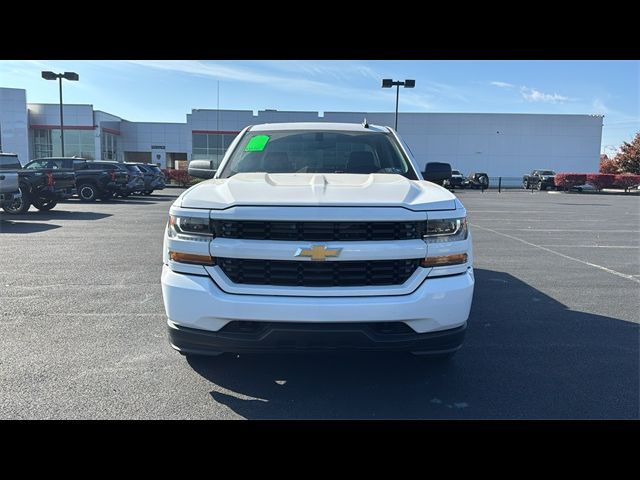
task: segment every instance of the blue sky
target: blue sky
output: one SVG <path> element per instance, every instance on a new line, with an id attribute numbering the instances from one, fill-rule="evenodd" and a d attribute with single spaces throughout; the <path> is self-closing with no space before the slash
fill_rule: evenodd
<path id="1" fill-rule="evenodd" d="M 80 74 L 80 82 L 65 82 L 64 101 L 70 103 L 89 103 L 100 109 L 134 121 L 183 122 L 192 108 L 216 108 L 218 80 L 220 84 L 220 109 L 261 110 L 265 109 L 325 111 L 392 111 L 395 106 L 395 91 L 380 88 L 381 78 L 416 79 L 416 89 L 401 91 L 399 110 L 417 112 L 489 112 L 605 114 L 602 150 L 610 155 L 623 141 L 631 139 L 640 128 L 640 61 L 292 61 L 50 61 L 0 61 L 0 87 L 26 88 L 28 102 L 58 103 L 57 84 L 40 79 L 40 70 L 75 71 Z"/>

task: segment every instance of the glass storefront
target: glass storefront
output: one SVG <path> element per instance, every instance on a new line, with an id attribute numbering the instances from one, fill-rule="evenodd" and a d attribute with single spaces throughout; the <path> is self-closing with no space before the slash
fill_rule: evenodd
<path id="1" fill-rule="evenodd" d="M 102 160 L 117 160 L 117 153 L 116 155 L 117 147 L 117 136 L 111 133 L 107 132 L 103 130 L 101 134 L 101 148 Z"/>
<path id="2" fill-rule="evenodd" d="M 91 160 L 95 159 L 94 130 L 68 130 L 65 128 L 64 132 L 65 154 L 66 157 L 76 156 Z M 57 156 L 61 156 L 62 153 L 61 148 L 60 129 L 31 129 L 32 157 L 37 158 Z"/>
<path id="3" fill-rule="evenodd" d="M 201 159 L 206 160 L 214 160 L 218 166 L 219 165 L 227 149 L 237 135 L 236 133 L 227 134 L 213 133 L 209 134 L 193 133 L 192 136 L 193 143 L 192 148 L 192 159 L 195 160 Z"/>

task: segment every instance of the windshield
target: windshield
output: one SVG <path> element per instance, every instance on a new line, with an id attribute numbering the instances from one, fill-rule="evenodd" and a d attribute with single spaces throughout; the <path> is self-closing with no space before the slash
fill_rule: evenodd
<path id="1" fill-rule="evenodd" d="M 539 175 L 554 175 L 556 174 L 552 171 L 548 170 L 543 170 L 545 171 L 539 171 Z"/>
<path id="2" fill-rule="evenodd" d="M 245 134 L 226 163 L 220 178 L 227 178 L 239 173 L 257 172 L 276 173 L 341 173 L 364 174 L 376 173 L 399 174 L 413 180 L 418 179 L 414 170 L 390 134 L 380 133 L 341 131 L 278 131 L 256 131 Z"/>
<path id="3" fill-rule="evenodd" d="M 141 170 L 137 167 L 139 166 L 133 165 L 126 165 L 126 168 L 130 171 L 134 172 L 141 173 Z"/>
<path id="4" fill-rule="evenodd" d="M 17 156 L 7 155 L 0 155 L 0 169 L 5 171 L 10 170 L 16 170 L 23 169 L 19 161 Z"/>
<path id="5" fill-rule="evenodd" d="M 461 173 L 457 170 L 452 170 L 452 175 L 461 175 Z"/>

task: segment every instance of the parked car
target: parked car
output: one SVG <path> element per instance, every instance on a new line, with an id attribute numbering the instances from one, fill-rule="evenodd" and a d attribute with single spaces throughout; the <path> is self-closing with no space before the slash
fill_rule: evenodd
<path id="1" fill-rule="evenodd" d="M 125 168 L 128 170 L 129 176 L 129 182 L 127 183 L 126 190 L 119 192 L 118 195 L 122 197 L 127 197 L 131 194 L 141 192 L 144 188 L 144 175 L 142 171 L 137 164 L 133 163 L 124 163 Z"/>
<path id="2" fill-rule="evenodd" d="M 574 186 L 570 187 L 570 191 L 582 192 L 585 191 L 597 191 L 597 189 L 592 185 L 588 184 L 584 184 L 582 185 Z"/>
<path id="3" fill-rule="evenodd" d="M 0 153 L 0 208 L 4 208 L 5 204 L 11 206 L 14 202 L 19 200 L 21 196 L 19 185 L 19 174 L 16 172 L 22 168 L 18 158 L 17 154 L 5 153 Z"/>
<path id="4" fill-rule="evenodd" d="M 468 187 L 470 182 L 463 175 L 459 170 L 454 169 L 450 178 L 443 183 L 446 188 L 453 189 L 457 188 L 464 189 Z"/>
<path id="5" fill-rule="evenodd" d="M 92 202 L 97 199 L 106 200 L 112 197 L 115 193 L 125 191 L 129 177 L 127 169 L 117 162 L 109 161 L 91 161 L 77 157 L 52 157 L 34 160 L 26 165 L 25 169 L 37 168 L 42 165 L 49 165 L 53 168 L 71 170 L 75 172 L 75 184 L 68 194 L 77 194 L 81 202 Z"/>
<path id="6" fill-rule="evenodd" d="M 555 189 L 555 185 L 554 181 L 555 177 L 555 172 L 551 170 L 534 170 L 528 175 L 524 175 L 523 178 L 522 185 L 524 189 L 535 188 L 539 190 Z"/>
<path id="7" fill-rule="evenodd" d="M 10 205 L 5 205 L 4 209 L 7 213 L 16 214 L 26 213 L 32 205 L 39 210 L 47 211 L 53 209 L 59 201 L 68 198 L 72 195 L 76 180 L 75 171 L 71 168 L 64 168 L 52 158 L 44 158 L 30 162 L 17 172 L 19 177 L 19 188 L 22 195 Z"/>
<path id="8" fill-rule="evenodd" d="M 462 344 L 473 295 L 472 241 L 463 204 L 450 192 L 436 183 L 451 177 L 450 164 L 428 163 L 423 177 L 413 156 L 391 128 L 365 124 L 325 123 L 285 123 L 248 126 L 235 138 L 222 164 L 215 172 L 207 161 L 191 161 L 189 175 L 208 179 L 186 190 L 171 207 L 164 239 L 161 283 L 171 345 L 185 355 L 215 355 L 225 352 L 257 352 L 339 348 L 409 351 L 417 355 L 452 356 Z"/>
<path id="9" fill-rule="evenodd" d="M 472 172 L 467 178 L 468 182 L 465 186 L 465 188 L 479 189 L 483 190 L 489 188 L 489 177 L 487 173 L 479 172 Z"/>
<path id="10" fill-rule="evenodd" d="M 139 193 L 146 195 L 151 195 L 154 190 L 161 190 L 166 187 L 165 176 L 158 166 L 151 164 L 137 163 L 136 165 L 144 173 L 144 188 Z"/>

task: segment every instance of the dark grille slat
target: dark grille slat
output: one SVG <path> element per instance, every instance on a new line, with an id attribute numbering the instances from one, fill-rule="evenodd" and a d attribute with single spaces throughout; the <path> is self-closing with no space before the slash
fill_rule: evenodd
<path id="1" fill-rule="evenodd" d="M 328 287 L 341 286 L 397 285 L 404 283 L 418 267 L 420 259 L 398 260 L 342 261 L 319 262 L 217 258 L 218 264 L 233 283 L 263 285 Z"/>
<path id="2" fill-rule="evenodd" d="M 396 222 L 319 222 L 243 221 L 212 220 L 212 227 L 217 237 L 226 238 L 259 240 L 320 241 L 372 241 L 417 239 L 422 238 L 425 231 L 426 221 Z"/>

